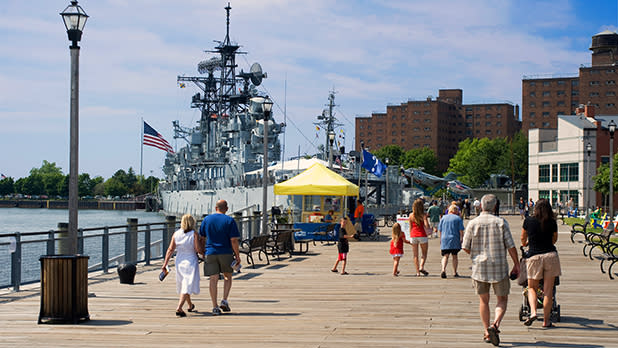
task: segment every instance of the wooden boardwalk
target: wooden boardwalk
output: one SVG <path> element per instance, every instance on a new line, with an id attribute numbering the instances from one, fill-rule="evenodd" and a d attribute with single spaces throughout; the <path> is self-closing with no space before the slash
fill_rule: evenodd
<path id="1" fill-rule="evenodd" d="M 135 285 L 121 285 L 115 274 L 92 274 L 89 284 L 89 310 L 92 320 L 76 325 L 37 325 L 40 298 L 37 285 L 18 293 L 0 292 L 0 346 L 78 347 L 165 347 L 188 346 L 243 347 L 492 347 L 482 342 L 482 331 L 478 311 L 478 299 L 471 285 L 469 257 L 460 252 L 460 279 L 452 278 L 451 266 L 447 269 L 448 279 L 441 279 L 439 275 L 439 244 L 437 239 L 430 240 L 427 268 L 431 275 L 420 278 L 414 276 L 410 249 L 406 249 L 400 277 L 391 277 L 392 262 L 388 252 L 388 240 L 384 236 L 381 241 L 362 241 L 351 244 L 347 277 L 329 271 L 336 257 L 336 247 L 323 245 L 310 246 L 310 254 L 271 262 L 270 266 L 255 269 L 245 268 L 235 278 L 230 299 L 232 313 L 214 317 L 209 314 L 211 308 L 206 279 L 202 277 L 202 293 L 194 298 L 198 312 L 179 319 L 174 314 L 177 298 L 173 273 L 162 283 L 157 279 L 160 263 L 150 266 L 139 266 Z M 618 347 L 618 282 L 600 273 L 598 261 L 590 261 L 581 255 L 581 245 L 569 242 L 568 226 L 560 226 L 558 246 L 564 274 L 557 292 L 562 318 L 555 329 L 543 330 L 539 321 L 530 327 L 524 327 L 517 317 L 522 298 L 520 287 L 513 281 L 508 310 L 501 328 L 502 347 Z M 510 216 L 509 220 L 518 245 L 521 222 L 520 217 Z M 380 234 L 391 235 L 385 227 Z"/>

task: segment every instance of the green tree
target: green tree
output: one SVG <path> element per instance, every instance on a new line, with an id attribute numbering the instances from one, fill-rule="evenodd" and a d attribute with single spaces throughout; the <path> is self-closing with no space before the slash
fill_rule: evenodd
<path id="1" fill-rule="evenodd" d="M 113 197 L 116 196 L 123 196 L 127 194 L 128 193 L 128 189 L 126 185 L 120 180 L 116 178 L 113 177 L 105 181 L 104 188 L 105 194 Z"/>
<path id="2" fill-rule="evenodd" d="M 504 138 L 498 138 L 491 140 L 487 138 L 477 139 L 471 139 L 469 138 L 459 143 L 459 149 L 455 155 L 450 161 L 448 171 L 451 171 L 459 175 L 458 180 L 471 187 L 480 187 L 490 176 L 490 174 L 508 174 L 511 172 L 510 167 L 510 150 L 509 146 Z M 509 158 L 508 162 L 505 158 Z"/>
<path id="3" fill-rule="evenodd" d="M 49 162 L 44 159 L 40 168 L 33 168 L 30 172 L 30 176 L 40 177 L 40 179 L 42 182 L 44 192 L 40 192 L 48 194 L 46 195 L 54 196 L 59 194 L 59 184 L 63 179 L 63 174 L 61 168 L 57 166 L 55 162 Z"/>
<path id="4" fill-rule="evenodd" d="M 92 186 L 90 176 L 88 173 L 83 173 L 79 175 L 78 180 L 78 193 L 79 197 L 92 196 Z"/>
<path id="5" fill-rule="evenodd" d="M 0 181 L 0 195 L 6 195 L 10 194 L 15 193 L 15 188 L 14 181 L 12 177 L 7 177 L 1 180 Z"/>
<path id="6" fill-rule="evenodd" d="M 62 180 L 58 182 L 57 191 L 59 196 L 67 198 L 69 194 L 69 176 L 68 174 L 64 176 L 63 176 Z"/>
<path id="7" fill-rule="evenodd" d="M 376 157 L 380 159 L 384 164 L 387 157 L 389 160 L 389 165 L 401 165 L 401 158 L 404 154 L 404 150 L 400 146 L 396 145 L 386 145 L 373 153 Z"/>
<path id="8" fill-rule="evenodd" d="M 423 168 L 422 170 L 427 173 L 434 175 L 438 175 L 440 174 L 437 169 L 438 160 L 435 154 L 432 149 L 427 147 L 420 149 L 414 149 L 406 151 L 401 158 L 401 164 L 406 168 Z"/>
<path id="9" fill-rule="evenodd" d="M 23 180 L 21 184 L 21 193 L 28 195 L 40 195 L 45 193 L 44 183 L 41 175 L 36 173 L 30 175 Z"/>
<path id="10" fill-rule="evenodd" d="M 609 164 L 603 164 L 597 168 L 597 175 L 593 176 L 592 179 L 594 183 L 593 186 L 593 190 L 601 193 L 606 197 L 609 193 Z M 613 180 L 614 192 L 618 192 L 618 179 L 616 167 L 614 167 Z M 618 154 L 614 154 L 614 163 L 618 163 Z"/>

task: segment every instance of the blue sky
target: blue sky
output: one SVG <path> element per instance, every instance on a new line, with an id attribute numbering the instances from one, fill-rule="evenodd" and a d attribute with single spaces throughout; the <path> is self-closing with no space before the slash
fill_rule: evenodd
<path id="1" fill-rule="evenodd" d="M 283 122 L 283 107 L 287 104 L 286 156 L 315 152 L 323 136 L 317 140 L 313 123 L 326 105 L 329 90 L 336 89 L 337 116 L 344 125 L 348 150 L 353 144 L 355 117 L 385 111 L 387 105 L 436 96 L 440 88 L 463 88 L 465 103 L 505 101 L 521 104 L 521 79 L 523 75 L 552 74 L 576 74 L 580 64 L 590 64 L 589 47 L 592 35 L 607 29 L 616 31 L 618 22 L 618 0 L 517 0 L 421 1 L 237 0 L 231 2 L 231 38 L 249 53 L 236 61 L 246 72 L 253 62 L 259 62 L 268 75 L 259 89 L 275 100 L 274 117 L 279 122 Z M 192 126 L 199 118 L 198 111 L 189 107 L 190 97 L 198 91 L 189 83 L 185 89 L 177 88 L 177 75 L 197 76 L 196 64 L 207 57 L 203 50 L 213 49 L 213 40 L 222 40 L 225 35 L 225 0 L 81 0 L 80 4 L 89 16 L 80 47 L 80 171 L 109 178 L 116 170 L 132 167 L 139 174 L 140 160 L 140 118 L 144 119 L 174 145 L 171 121 L 178 119 L 183 126 Z M 0 4 L 0 133 L 0 173 L 16 178 L 23 177 L 45 160 L 56 163 L 68 174 L 69 138 L 69 43 L 59 14 L 70 2 L 53 0 L 2 0 Z M 151 147 L 144 147 L 143 174 L 162 177 L 164 152 Z"/>

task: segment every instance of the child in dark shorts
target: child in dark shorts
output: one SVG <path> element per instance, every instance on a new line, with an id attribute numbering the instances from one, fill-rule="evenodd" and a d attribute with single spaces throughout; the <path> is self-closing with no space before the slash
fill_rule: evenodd
<path id="1" fill-rule="evenodd" d="M 335 273 L 338 272 L 337 268 L 340 261 L 342 262 L 342 266 L 341 275 L 345 275 L 349 274 L 345 271 L 347 260 L 347 254 L 349 251 L 349 244 L 348 239 L 354 238 L 353 235 L 354 232 L 347 233 L 347 229 L 351 226 L 353 232 L 353 226 L 351 222 L 347 216 L 342 218 L 339 232 L 339 240 L 337 245 L 338 249 L 338 257 L 331 271 Z"/>

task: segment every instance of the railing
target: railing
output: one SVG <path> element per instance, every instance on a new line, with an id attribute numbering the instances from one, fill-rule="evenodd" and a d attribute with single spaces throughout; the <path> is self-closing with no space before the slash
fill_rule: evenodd
<path id="1" fill-rule="evenodd" d="M 91 228 L 82 228 L 78 230 L 78 254 L 89 255 L 88 270 L 108 272 L 110 268 L 114 268 L 123 263 L 143 263 L 148 266 L 151 261 L 164 258 L 167 249 L 173 233 L 179 228 L 180 222 L 175 216 L 166 216 L 166 222 L 139 224 L 137 219 L 127 219 L 127 225 L 110 226 Z M 40 269 L 39 256 L 44 255 L 57 255 L 63 248 L 63 242 L 68 240 L 66 228 L 61 227 L 57 230 L 53 230 L 38 232 L 0 234 L 0 264 L 4 266 L 0 270 L 0 289 L 10 287 L 15 291 L 19 291 L 21 285 L 35 283 L 40 281 Z M 261 222 L 261 215 L 257 214 L 253 216 L 234 216 L 241 235 L 241 239 L 248 239 L 260 233 Z M 200 220 L 195 228 L 199 230 Z"/>

